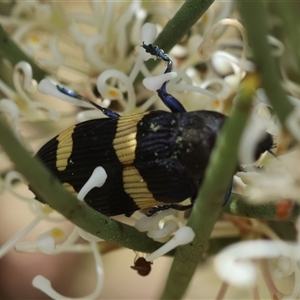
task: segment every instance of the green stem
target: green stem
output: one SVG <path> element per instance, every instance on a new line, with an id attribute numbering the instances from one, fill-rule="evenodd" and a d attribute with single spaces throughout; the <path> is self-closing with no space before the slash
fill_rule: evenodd
<path id="1" fill-rule="evenodd" d="M 14 1 L 2 1 L 4 2 L 0 2 L 0 9 L 1 15 L 5 16 L 9 16 L 10 15 L 13 8 L 16 4 Z"/>
<path id="2" fill-rule="evenodd" d="M 203 15 L 211 5 L 215 1 L 211 0 L 187 0 L 178 11 L 174 16 L 166 25 L 163 30 L 160 34 L 155 41 L 155 43 L 158 47 L 163 49 L 166 53 L 170 51 L 176 43 L 178 43 L 190 29 Z"/>
<path id="3" fill-rule="evenodd" d="M 170 51 L 184 36 L 191 28 L 203 15 L 214 1 L 215 0 L 186 0 L 182 6 L 174 16 L 167 24 L 157 38 L 153 43 L 161 49 L 163 49 L 166 53 Z M 145 63 L 149 70 L 153 70 L 160 60 L 150 60 Z M 140 73 L 135 82 L 139 82 L 143 79 Z"/>
<path id="4" fill-rule="evenodd" d="M 299 10 L 298 9 L 298 4 L 288 1 L 275 1 L 274 4 L 278 11 L 278 14 L 282 17 L 283 21 L 283 32 L 285 36 L 288 43 L 290 43 L 291 49 L 294 53 L 295 58 L 297 63 L 297 75 L 299 76 L 300 72 L 300 42 L 299 37 L 300 33 L 299 31 L 298 14 Z"/>
<path id="5" fill-rule="evenodd" d="M 0 24 L 0 57 L 4 57 L 6 59 L 14 66 L 19 62 L 21 61 L 25 61 L 27 62 L 31 65 L 34 79 L 38 81 L 38 82 L 44 78 L 47 74 L 47 73 L 37 66 L 32 59 L 25 54 L 12 39 L 8 35 Z"/>
<path id="6" fill-rule="evenodd" d="M 195 237 L 192 243 L 177 248 L 174 259 L 165 288 L 161 298 L 164 299 L 178 299 L 182 298 L 188 286 L 205 249 L 214 226 L 222 209 L 222 203 L 224 200 L 224 196 L 229 186 L 236 169 L 237 161 L 238 145 L 251 110 L 251 100 L 256 87 L 256 78 L 251 78 L 254 76 L 250 76 L 245 79 L 242 90 L 238 97 L 238 102 L 232 112 L 231 116 L 226 122 L 217 140 L 216 145 L 212 153 L 203 184 L 200 190 L 189 219 L 187 225 L 191 227 L 195 233 Z"/>
<path id="7" fill-rule="evenodd" d="M 244 27 L 245 26 L 248 36 L 249 43 L 253 52 L 254 58 L 258 71 L 262 78 L 262 84 L 271 103 L 284 128 L 286 119 L 293 109 L 292 105 L 287 98 L 286 94 L 280 85 L 280 81 L 278 71 L 276 67 L 274 59 L 271 55 L 270 46 L 267 41 L 268 30 L 267 29 L 267 16 L 263 1 L 243 1 L 237 1 L 242 18 Z"/>
<path id="8" fill-rule="evenodd" d="M 256 205 L 251 203 L 245 199 L 240 195 L 236 194 L 231 194 L 230 199 L 226 205 L 223 209 L 223 212 L 233 215 L 238 216 L 252 218 L 257 219 L 274 221 L 278 221 L 278 217 L 276 211 L 277 205 L 274 201 L 266 202 L 263 204 L 258 204 Z M 300 211 L 300 205 L 294 204 L 291 212 L 284 221 L 295 221 L 299 215 Z"/>
<path id="9" fill-rule="evenodd" d="M 15 137 L 12 132 L 7 126 L 4 121 L 0 117 L 0 144 L 11 160 L 15 165 L 16 169 L 23 175 L 38 193 L 51 207 L 59 212 L 73 223 L 91 234 L 103 239 L 134 250 L 144 252 L 152 252 L 162 245 L 147 237 L 145 233 L 138 232 L 134 227 L 118 222 L 99 213 L 88 206 L 84 202 L 80 201 L 64 189 L 59 181 L 51 175 L 47 169 L 35 158 L 31 157 L 29 154 Z"/>

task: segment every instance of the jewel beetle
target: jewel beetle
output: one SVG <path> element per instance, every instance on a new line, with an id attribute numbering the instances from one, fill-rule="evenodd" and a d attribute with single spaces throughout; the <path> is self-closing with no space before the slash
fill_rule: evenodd
<path id="1" fill-rule="evenodd" d="M 202 110 L 198 111 L 187 112 L 180 102 L 166 91 L 166 81 L 157 91 L 160 98 L 171 111 L 151 111 L 129 116 L 122 116 L 110 110 L 94 104 L 108 117 L 83 122 L 66 129 L 48 142 L 37 152 L 36 156 L 62 183 L 72 194 L 77 195 L 90 177 L 96 167 L 101 166 L 107 174 L 107 178 L 103 186 L 91 189 L 84 198 L 85 202 L 94 209 L 108 216 L 123 214 L 130 216 L 134 211 L 144 209 L 151 215 L 160 210 L 171 208 L 183 210 L 191 207 L 204 178 L 209 159 L 217 137 L 227 117 L 219 112 Z M 151 54 L 167 62 L 165 73 L 171 72 L 173 62 L 162 50 L 151 44 L 147 45 L 143 43 L 142 47 Z M 256 148 L 255 160 L 266 151 L 271 151 L 273 144 L 273 137 L 267 132 Z M 91 102 L 76 93 L 57 86 L 59 91 L 72 97 Z M 187 205 L 179 204 L 187 198 L 191 198 L 191 204 Z M 231 185 L 224 200 L 225 203 L 231 194 Z M 43 202 L 42 198 L 35 193 L 38 200 Z"/>

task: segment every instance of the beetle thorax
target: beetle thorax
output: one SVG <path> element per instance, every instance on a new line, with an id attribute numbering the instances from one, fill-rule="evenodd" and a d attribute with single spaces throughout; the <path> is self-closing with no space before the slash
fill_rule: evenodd
<path id="1" fill-rule="evenodd" d="M 179 134 L 177 139 L 178 159 L 184 167 L 188 176 L 196 178 L 202 178 L 204 175 L 206 166 L 207 166 L 212 149 L 215 143 L 218 133 L 224 122 L 224 115 L 222 117 L 218 114 L 211 116 L 211 114 L 207 115 L 206 111 L 200 111 L 198 112 L 193 112 L 184 114 L 179 127 Z M 206 118 L 210 118 L 209 122 Z"/>

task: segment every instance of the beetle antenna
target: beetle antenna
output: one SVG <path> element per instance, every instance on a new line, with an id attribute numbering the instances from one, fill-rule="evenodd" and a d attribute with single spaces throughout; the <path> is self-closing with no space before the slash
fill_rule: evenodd
<path id="1" fill-rule="evenodd" d="M 86 102 L 92 105 L 101 111 L 102 113 L 111 118 L 117 119 L 121 116 L 119 114 L 109 109 L 105 108 L 86 98 L 78 94 L 72 90 L 69 90 L 65 88 L 58 85 L 56 85 L 57 90 L 62 93 L 73 98 Z"/>

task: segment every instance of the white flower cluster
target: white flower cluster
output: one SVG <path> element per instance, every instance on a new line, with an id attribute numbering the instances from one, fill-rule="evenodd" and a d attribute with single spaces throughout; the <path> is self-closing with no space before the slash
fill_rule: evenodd
<path id="1" fill-rule="evenodd" d="M 233 10 L 232 1 L 216 2 L 191 31 L 189 37 L 171 50 L 169 54 L 175 64 L 174 71 L 163 75 L 163 63 L 151 72 L 144 63 L 152 57 L 139 45 L 153 43 L 162 27 L 155 19 L 171 18 L 178 7 L 178 2 L 169 9 L 166 3 L 145 7 L 142 1 L 90 1 L 83 12 L 68 12 L 63 3 L 35 1 L 27 2 L 20 1 L 15 3 L 10 15 L 0 15 L 0 23 L 12 33 L 12 38 L 50 74 L 38 84 L 32 77 L 32 69 L 28 63 L 21 61 L 14 68 L 12 76 L 13 88 L 6 84 L 0 75 L 0 112 L 21 142 L 32 152 L 30 143 L 23 138 L 20 129 L 22 122 L 56 121 L 64 118 L 57 109 L 38 100 L 45 94 L 70 102 L 77 106 L 88 108 L 77 113 L 77 122 L 104 116 L 87 103 L 61 93 L 56 88 L 56 84 L 72 89 L 104 107 L 115 107 L 120 116 L 140 113 L 152 108 L 164 109 L 155 91 L 166 81 L 168 90 L 190 111 L 203 109 L 215 110 L 228 115 L 239 92 L 239 85 L 248 72 L 255 73 L 256 67 L 249 58 L 247 37 L 243 26 L 238 20 L 231 18 Z M 55 254 L 66 252 L 94 253 L 97 280 L 95 291 L 83 298 L 94 299 L 99 298 L 103 285 L 103 272 L 101 256 L 97 244 L 99 240 L 76 226 L 69 236 L 57 226 L 43 233 L 32 242 L 19 242 L 44 219 L 57 224 L 64 219 L 47 206 L 16 192 L 14 181 L 25 182 L 17 171 L 9 171 L 0 182 L 0 192 L 7 190 L 27 203 L 34 216 L 33 220 L 21 231 L 0 247 L 0 258 L 14 248 L 20 252 Z M 298 245 L 285 244 L 266 226 L 257 221 L 251 223 L 249 230 L 257 231 L 275 241 L 249 241 L 231 246 L 220 253 L 215 262 L 216 270 L 224 282 L 242 286 L 257 286 L 257 271 L 251 260 L 256 259 L 280 257 L 273 275 L 278 278 L 295 275 L 294 291 L 286 298 L 295 299 L 300 295 Z M 237 173 L 239 190 L 250 199 L 278 201 L 287 198 L 299 201 L 299 185 L 300 175 L 295 163 L 300 160 L 299 151 L 275 159 L 268 154 L 259 161 L 267 167 L 267 172 L 255 173 Z M 169 209 L 149 218 L 136 211 L 135 227 L 157 241 L 166 242 L 161 248 L 147 256 L 146 260 L 151 261 L 165 254 L 175 247 L 191 242 L 195 236 L 193 230 L 186 226 L 183 214 Z M 240 163 L 247 164 L 253 160 L 254 151 L 262 134 L 266 130 L 277 137 L 277 155 L 285 152 L 288 142 L 272 112 L 272 107 L 263 89 L 258 89 L 253 100 L 253 108 L 250 120 L 241 142 L 239 154 Z M 295 107 L 285 125 L 299 142 L 300 86 L 288 78 L 284 64 L 280 61 L 283 87 L 290 92 L 289 99 Z M 97 166 L 94 173 L 78 195 L 81 201 L 91 189 L 104 183 L 107 175 L 101 166 Z M 50 281 L 40 275 L 33 278 L 33 285 L 55 300 L 67 298 L 52 289 Z M 213 236 L 235 236 L 239 234 L 231 223 L 223 220 L 216 225 Z M 263 263 L 261 267 L 270 292 L 279 299 L 285 297 L 275 287 L 267 264 Z M 273 49 L 272 54 L 280 59 L 286 52 L 284 45 L 272 35 L 267 38 Z M 147 89 L 134 86 L 139 73 L 145 77 L 143 83 Z M 155 16 L 153 24 L 144 22 L 151 15 Z M 77 243 L 80 237 L 86 240 L 86 244 Z M 4 154 L 0 148 L 0 159 L 5 160 Z"/>

